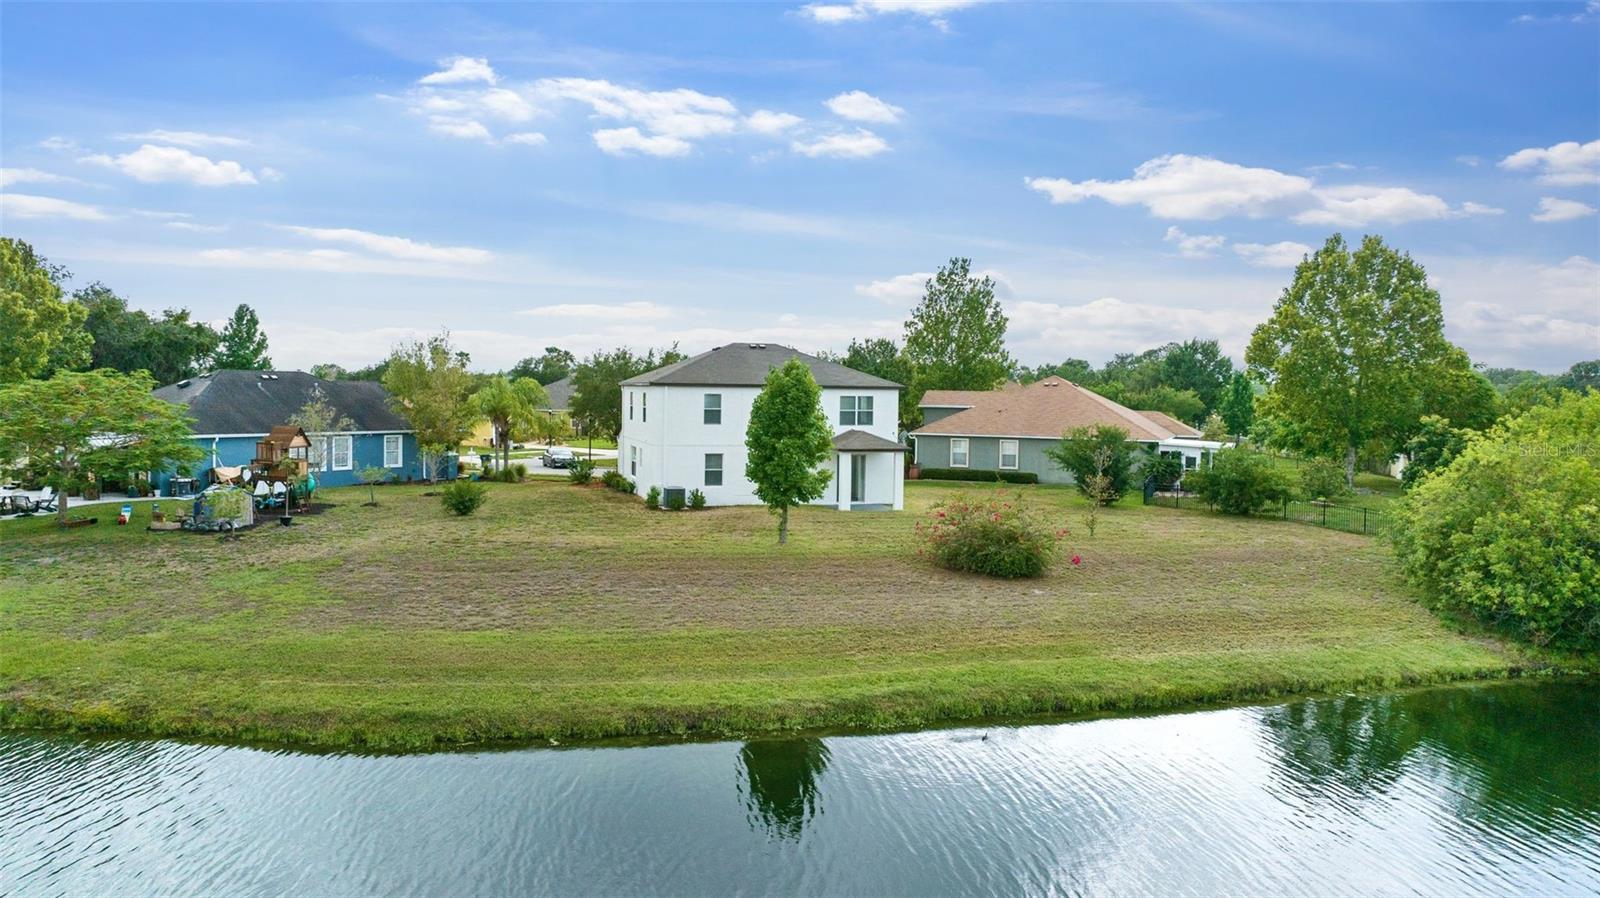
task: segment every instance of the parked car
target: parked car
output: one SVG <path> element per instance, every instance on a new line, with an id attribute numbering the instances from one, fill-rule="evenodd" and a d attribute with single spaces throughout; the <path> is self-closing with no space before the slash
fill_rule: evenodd
<path id="1" fill-rule="evenodd" d="M 544 466 L 548 468 L 569 468 L 575 463 L 576 459 L 571 449 L 563 446 L 557 446 L 548 450 L 544 457 Z"/>

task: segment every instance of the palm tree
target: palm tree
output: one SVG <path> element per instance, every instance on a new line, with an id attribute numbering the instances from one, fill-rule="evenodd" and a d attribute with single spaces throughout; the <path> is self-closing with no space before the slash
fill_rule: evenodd
<path id="1" fill-rule="evenodd" d="M 496 446 L 500 452 L 502 471 L 509 465 L 509 454 L 511 441 L 528 433 L 536 425 L 540 407 L 548 402 L 546 391 L 532 378 L 519 378 L 512 380 L 504 376 L 497 376 L 487 381 L 472 397 L 473 409 L 492 424 Z"/>

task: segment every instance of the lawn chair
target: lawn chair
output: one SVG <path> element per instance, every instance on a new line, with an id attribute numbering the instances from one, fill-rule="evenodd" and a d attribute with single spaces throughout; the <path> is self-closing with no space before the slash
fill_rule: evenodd
<path id="1" fill-rule="evenodd" d="M 53 487 L 48 485 L 43 488 L 40 496 L 32 502 L 32 510 L 36 512 L 42 512 L 55 511 L 57 506 L 57 497 Z"/>
<path id="2" fill-rule="evenodd" d="M 271 505 L 275 507 L 286 507 L 288 494 L 288 489 L 282 481 L 273 482 L 271 493 L 272 493 Z"/>
<path id="3" fill-rule="evenodd" d="M 272 504 L 272 498 L 271 489 L 267 481 L 257 479 L 252 495 L 255 506 L 259 509 L 269 508 Z"/>

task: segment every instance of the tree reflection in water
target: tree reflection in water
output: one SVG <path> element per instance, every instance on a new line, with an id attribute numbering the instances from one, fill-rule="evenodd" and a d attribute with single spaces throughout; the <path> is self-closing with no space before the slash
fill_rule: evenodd
<path id="1" fill-rule="evenodd" d="M 752 829 L 764 829 L 774 838 L 798 840 L 806 824 L 821 811 L 818 780 L 829 762 L 829 749 L 820 739 L 751 741 L 744 744 L 740 752 L 740 789 Z"/>

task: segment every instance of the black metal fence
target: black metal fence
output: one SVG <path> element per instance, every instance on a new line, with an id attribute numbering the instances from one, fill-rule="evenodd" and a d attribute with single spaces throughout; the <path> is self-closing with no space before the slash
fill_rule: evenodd
<path id="1" fill-rule="evenodd" d="M 1369 508 L 1328 502 L 1290 500 L 1277 507 L 1258 512 L 1254 516 L 1295 521 L 1354 533 L 1375 534 L 1382 532 L 1389 525 L 1389 514 Z M 1215 507 L 1198 494 L 1179 490 L 1163 491 L 1146 488 L 1144 495 L 1144 504 L 1176 508 L 1201 509 L 1215 511 Z"/>

